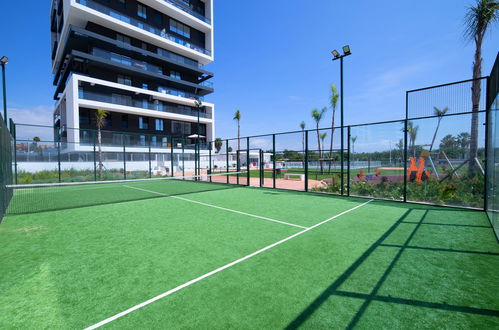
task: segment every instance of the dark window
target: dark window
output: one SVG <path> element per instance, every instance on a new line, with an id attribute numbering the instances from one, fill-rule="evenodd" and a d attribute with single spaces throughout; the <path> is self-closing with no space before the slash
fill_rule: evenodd
<path id="1" fill-rule="evenodd" d="M 138 16 L 143 18 L 146 19 L 147 19 L 147 11 L 146 7 L 140 4 L 138 4 L 137 13 Z"/>
<path id="2" fill-rule="evenodd" d="M 109 128 L 107 127 L 112 127 L 112 117 L 110 113 L 109 112 L 105 118 L 105 120 L 104 127 Z"/>
<path id="3" fill-rule="evenodd" d="M 172 121 L 171 124 L 172 135 L 173 134 L 182 134 L 186 135 L 191 133 L 191 124 L 187 122 Z"/>
<path id="4" fill-rule="evenodd" d="M 121 43 L 129 45 L 131 45 L 131 39 L 130 37 L 119 34 L 117 34 L 116 39 L 118 41 Z"/>
<path id="5" fill-rule="evenodd" d="M 118 75 L 118 80 L 117 78 L 118 83 L 130 86 L 132 85 L 132 81 L 130 76 L 120 75 Z"/>
<path id="6" fill-rule="evenodd" d="M 162 14 L 156 11 L 154 11 L 153 14 L 152 21 L 156 24 L 160 26 L 164 25 L 163 24 L 163 18 Z"/>
<path id="7" fill-rule="evenodd" d="M 121 118 L 121 127 L 124 128 L 128 128 L 128 115 L 122 115 Z"/>
<path id="8" fill-rule="evenodd" d="M 172 78 L 179 79 L 180 81 L 181 77 L 181 76 L 179 72 L 172 70 L 171 69 L 169 77 L 170 76 Z"/>
<path id="9" fill-rule="evenodd" d="M 187 38 L 190 38 L 190 28 L 187 26 L 175 20 L 171 19 L 170 20 L 170 30 L 174 32 Z"/>
<path id="10" fill-rule="evenodd" d="M 119 0 L 119 6 L 124 9 L 126 8 L 126 1 L 124 0 Z"/>
<path id="11" fill-rule="evenodd" d="M 158 131 L 163 131 L 164 129 L 164 121 L 161 119 L 156 119 L 155 122 L 155 127 L 156 125 L 155 129 Z"/>
<path id="12" fill-rule="evenodd" d="M 148 129 L 148 119 L 144 117 L 139 117 L 139 129 Z"/>

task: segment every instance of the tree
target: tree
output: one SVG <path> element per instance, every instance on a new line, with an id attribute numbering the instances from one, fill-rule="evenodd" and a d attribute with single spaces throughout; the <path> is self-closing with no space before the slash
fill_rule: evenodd
<path id="1" fill-rule="evenodd" d="M 434 144 L 439 128 L 441 121 L 446 112 L 449 110 L 448 107 L 443 108 L 445 109 L 440 109 L 436 107 L 434 107 L 434 112 L 437 117 L 437 124 L 432 141 L 430 148 L 430 152 L 432 151 Z"/>
<path id="2" fill-rule="evenodd" d="M 321 146 L 319 128 L 320 122 L 322 119 L 327 110 L 326 106 L 319 111 L 318 109 L 313 109 L 311 114 L 316 124 L 317 141 L 318 145 L 318 150 L 320 156 L 321 154 Z"/>
<path id="3" fill-rule="evenodd" d="M 98 162 L 99 174 L 99 179 L 102 179 L 102 170 L 104 166 L 102 162 L 102 141 L 101 130 L 105 125 L 105 120 L 108 114 L 108 112 L 104 110 L 100 109 L 97 109 L 96 116 L 97 135 L 98 149 L 98 156 L 99 164 Z"/>
<path id="4" fill-rule="evenodd" d="M 324 145 L 324 141 L 327 136 L 327 132 L 323 132 L 325 133 L 320 133 L 319 136 L 322 143 L 322 145 Z M 321 157 L 324 155 L 320 155 Z"/>
<path id="5" fill-rule="evenodd" d="M 220 153 L 221 147 L 222 149 L 223 144 L 222 140 L 220 138 L 216 138 L 214 142 L 216 151 L 216 153 Z"/>
<path id="6" fill-rule="evenodd" d="M 241 150 L 240 145 L 240 126 L 241 114 L 240 110 L 236 110 L 235 114 L 234 115 L 233 120 L 235 120 L 237 121 L 238 135 L 238 150 Z"/>
<path id="7" fill-rule="evenodd" d="M 449 134 L 443 137 L 440 143 L 440 149 L 448 156 L 446 157 L 454 158 L 458 157 L 460 152 L 459 148 L 459 144 L 457 140 L 453 135 Z"/>
<path id="8" fill-rule="evenodd" d="M 470 134 L 466 132 L 461 132 L 457 137 L 457 142 L 460 148 L 461 148 L 462 158 L 464 159 L 466 156 L 466 149 L 469 148 L 470 144 Z"/>
<path id="9" fill-rule="evenodd" d="M 332 154 L 334 138 L 335 124 L 335 113 L 339 96 L 335 85 L 331 84 L 330 104 L 332 109 L 331 133 L 330 150 L 330 156 L 332 159 Z M 331 161 L 329 164 L 329 171 L 331 168 Z"/>
<path id="10" fill-rule="evenodd" d="M 357 136 L 353 136 L 351 137 L 352 147 L 352 154 L 354 154 L 355 150 L 354 152 L 354 147 L 355 143 L 357 140 Z"/>
<path id="11" fill-rule="evenodd" d="M 482 56 L 481 54 L 483 41 L 487 31 L 499 18 L 499 3 L 495 0 L 476 0 L 476 5 L 468 8 L 465 18 L 465 37 L 469 42 L 474 41 L 475 45 L 475 50 L 473 66 L 472 99 L 472 112 L 471 129 L 469 165 L 468 168 L 468 175 L 473 176 L 475 172 L 475 159 L 478 155 L 478 135 L 479 107 L 481 92 L 481 81 L 477 79 L 482 76 Z"/>
<path id="12" fill-rule="evenodd" d="M 419 128 L 419 126 L 414 126 L 414 124 L 412 121 L 408 121 L 407 124 L 407 128 L 410 140 L 410 142 L 409 144 L 411 147 L 413 155 L 413 157 L 416 157 L 416 148 L 415 143 L 417 136 Z"/>

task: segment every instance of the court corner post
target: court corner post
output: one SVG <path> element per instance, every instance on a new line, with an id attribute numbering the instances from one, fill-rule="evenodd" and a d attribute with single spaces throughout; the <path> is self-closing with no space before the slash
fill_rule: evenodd
<path id="1" fill-rule="evenodd" d="M 406 117 L 404 121 L 404 154 L 402 158 L 404 162 L 404 180 L 403 197 L 403 201 L 407 203 L 407 166 L 408 144 L 408 97 L 409 93 L 410 92 L 406 91 Z"/>
<path id="2" fill-rule="evenodd" d="M 309 142 L 308 144 L 309 138 L 309 132 L 307 129 L 305 132 L 305 155 L 304 160 L 305 162 L 304 166 L 305 182 L 304 189 L 307 193 L 309 190 L 308 182 L 309 174 L 308 168 L 309 160 Z"/>
<path id="3" fill-rule="evenodd" d="M 276 186 L 276 147 L 276 136 L 274 133 L 272 136 L 272 145 L 273 143 L 272 150 L 273 168 L 273 176 L 272 174 L 273 182 L 273 187 L 275 190 Z"/>
<path id="4" fill-rule="evenodd" d="M 350 144 L 351 138 L 351 126 L 347 126 L 347 171 L 347 196 L 350 196 L 350 179 L 351 161 L 351 148 Z"/>
<path id="5" fill-rule="evenodd" d="M 250 186 L 250 178 L 251 180 L 250 171 L 250 138 L 248 137 L 246 138 L 247 146 L 247 157 L 246 161 L 247 165 L 247 181 L 246 185 L 249 186 Z"/>

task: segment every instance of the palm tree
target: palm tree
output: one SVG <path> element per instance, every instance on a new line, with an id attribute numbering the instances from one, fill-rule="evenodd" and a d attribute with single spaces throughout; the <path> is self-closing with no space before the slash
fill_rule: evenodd
<path id="1" fill-rule="evenodd" d="M 476 5 L 469 7 L 465 17 L 465 38 L 469 41 L 474 41 L 475 45 L 475 50 L 473 68 L 472 99 L 472 114 L 471 129 L 470 152 L 468 171 L 468 176 L 473 176 L 475 171 L 475 163 L 474 159 L 478 157 L 478 135 L 479 107 L 481 92 L 481 81 L 477 79 L 481 77 L 482 62 L 481 51 L 484 38 L 489 27 L 499 20 L 499 2 L 495 0 L 476 0 Z"/>
<path id="2" fill-rule="evenodd" d="M 467 132 L 461 132 L 457 137 L 457 141 L 462 152 L 462 154 L 463 160 L 466 156 L 466 149 L 469 147 L 470 143 L 470 134 Z"/>
<path id="3" fill-rule="evenodd" d="M 97 135 L 98 149 L 98 153 L 99 161 L 98 165 L 99 171 L 99 179 L 102 179 L 102 171 L 103 167 L 102 158 L 102 146 L 101 148 L 102 141 L 101 130 L 105 125 L 105 120 L 108 114 L 108 112 L 104 110 L 100 109 L 97 109 L 96 116 Z"/>
<path id="4" fill-rule="evenodd" d="M 352 147 L 352 154 L 355 152 L 354 149 L 355 142 L 357 141 L 357 136 L 353 136 L 351 137 Z"/>
<path id="5" fill-rule="evenodd" d="M 306 125 L 305 121 L 303 121 L 300 123 L 300 127 L 302 131 L 302 149 L 305 154 L 305 129 Z"/>
<path id="6" fill-rule="evenodd" d="M 321 156 L 321 148 L 320 137 L 319 128 L 320 122 L 322 119 L 324 115 L 324 114 L 327 110 L 326 106 L 319 111 L 318 109 L 313 109 L 311 113 L 312 116 L 316 124 L 316 128 L 317 138 L 318 148 L 319 156 Z"/>
<path id="7" fill-rule="evenodd" d="M 238 134 L 238 150 L 240 150 L 240 126 L 241 114 L 240 110 L 236 110 L 235 114 L 234 115 L 233 120 L 237 120 Z"/>
<path id="8" fill-rule="evenodd" d="M 214 142 L 216 151 L 216 153 L 219 153 L 223 145 L 223 143 L 221 139 L 222 138 L 216 138 Z"/>
<path id="9" fill-rule="evenodd" d="M 434 134 L 430 148 L 429 152 L 430 151 L 431 152 L 434 145 L 435 140 L 438 132 L 441 121 L 446 112 L 449 110 L 448 107 L 443 108 L 445 109 L 440 109 L 436 107 L 434 107 L 434 112 L 437 117 L 437 126 L 435 131 Z"/>
<path id="10" fill-rule="evenodd" d="M 413 157 L 416 157 L 416 151 L 415 142 L 419 128 L 419 126 L 414 126 L 414 125 L 412 121 L 408 121 L 407 126 L 408 133 L 409 135 L 410 141 L 409 145 L 411 146 L 413 154 Z"/>
<path id="11" fill-rule="evenodd" d="M 334 137 L 335 123 L 335 113 L 339 96 L 335 85 L 331 83 L 330 105 L 331 103 L 332 112 L 331 131 L 330 152 L 330 158 L 332 158 L 333 141 Z M 329 162 L 329 172 L 331 169 L 331 162 Z"/>
<path id="12" fill-rule="evenodd" d="M 319 136 L 322 143 L 322 145 L 324 145 L 324 141 L 327 135 L 327 132 L 323 132 L 325 133 L 320 133 Z M 322 158 L 322 155 L 321 156 Z"/>

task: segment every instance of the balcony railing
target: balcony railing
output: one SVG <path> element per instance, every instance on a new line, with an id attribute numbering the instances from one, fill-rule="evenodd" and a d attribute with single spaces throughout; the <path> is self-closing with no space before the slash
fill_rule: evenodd
<path id="1" fill-rule="evenodd" d="M 211 24 L 211 20 L 199 13 L 174 0 L 163 0 L 166 2 L 182 10 L 209 24 Z"/>
<path id="2" fill-rule="evenodd" d="M 142 70 L 164 75 L 162 69 L 159 67 L 150 63 L 133 59 L 127 56 L 118 54 L 108 51 L 103 50 L 98 48 L 92 48 L 92 55 L 109 60 L 122 64 L 134 67 Z M 213 89 L 213 82 L 205 81 L 198 84 L 201 86 L 204 86 Z M 198 97 L 193 94 L 187 97 Z M 178 79 L 181 82 L 191 82 Z"/>
<path id="3" fill-rule="evenodd" d="M 76 2 L 87 7 L 134 26 L 139 28 L 145 31 L 152 33 L 161 37 L 199 52 L 206 55 L 211 55 L 210 51 L 201 47 L 195 45 L 189 42 L 179 38 L 167 32 L 165 28 L 161 29 L 161 30 L 141 21 L 137 20 L 94 1 L 90 0 L 76 0 Z"/>
<path id="4" fill-rule="evenodd" d="M 151 102 L 145 99 L 140 100 L 134 99 L 130 96 L 118 94 L 107 94 L 88 91 L 81 88 L 79 90 L 79 98 L 82 99 L 94 101 L 114 104 L 133 107 L 157 111 L 172 113 L 197 117 L 198 112 L 194 110 L 180 108 L 166 104 L 158 100 L 155 102 Z M 200 117 L 211 119 L 212 117 L 210 113 L 199 112 Z"/>

